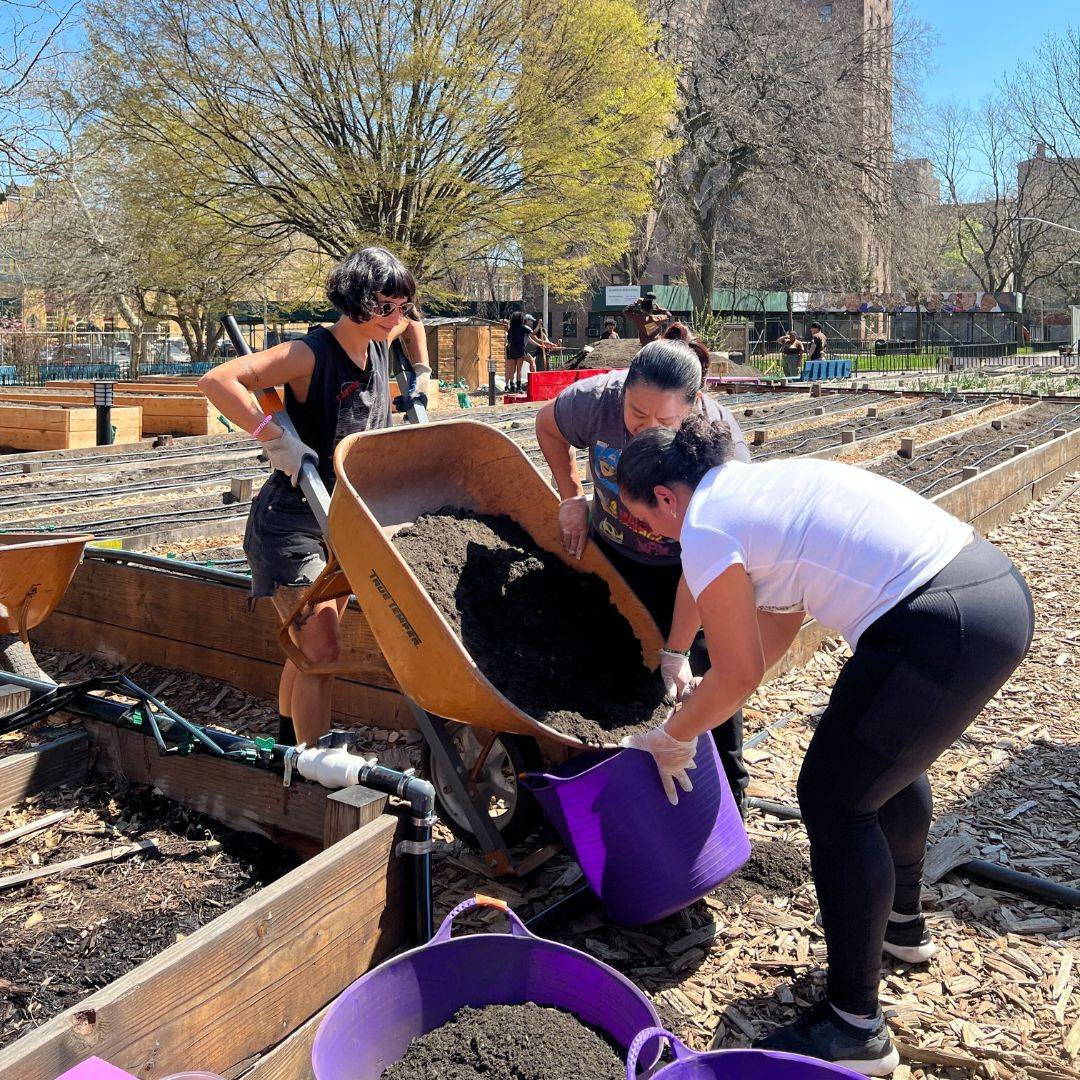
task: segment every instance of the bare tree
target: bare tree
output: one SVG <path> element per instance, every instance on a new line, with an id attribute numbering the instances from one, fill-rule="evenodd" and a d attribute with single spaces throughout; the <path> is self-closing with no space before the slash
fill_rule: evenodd
<path id="1" fill-rule="evenodd" d="M 760 204 L 760 189 L 776 183 L 791 191 L 801 182 L 825 200 L 815 211 L 852 223 L 858 210 L 869 263 L 877 263 L 866 237 L 885 215 L 892 156 L 891 101 L 895 42 L 891 28 L 850 21 L 839 13 L 834 21 L 824 22 L 805 6 L 782 0 L 706 0 L 689 8 L 674 4 L 665 24 L 665 37 L 683 65 L 676 132 L 681 148 L 666 176 L 666 219 L 672 248 L 680 254 L 695 306 L 707 306 L 744 211 L 741 204 Z M 817 176 L 825 175 L 828 182 L 819 186 Z"/>
<path id="2" fill-rule="evenodd" d="M 989 97 L 973 110 L 950 104 L 940 109 L 932 129 L 932 151 L 937 172 L 943 180 L 949 235 L 960 257 L 981 288 L 991 293 L 1007 290 L 1025 294 L 1062 277 L 1063 271 L 1080 257 L 1080 236 L 1055 226 L 1071 204 L 1075 208 L 1068 173 L 1042 151 L 1032 155 L 1027 137 L 1009 120 L 1006 101 Z"/>
<path id="3" fill-rule="evenodd" d="M 1048 34 L 1029 62 L 1021 63 L 1014 74 L 1006 78 L 1006 93 L 1014 136 L 1043 147 L 1043 156 L 1054 162 L 1061 184 L 1067 185 L 1074 215 L 1080 216 L 1080 61 L 1080 26 L 1070 26 L 1060 32 Z"/>
<path id="4" fill-rule="evenodd" d="M 7 0 L 0 23 L 0 164 L 9 172 L 22 169 L 32 151 L 34 117 L 25 110 L 24 94 L 35 71 L 55 53 L 62 32 L 74 8 L 74 3 L 57 3 L 52 0 Z"/>

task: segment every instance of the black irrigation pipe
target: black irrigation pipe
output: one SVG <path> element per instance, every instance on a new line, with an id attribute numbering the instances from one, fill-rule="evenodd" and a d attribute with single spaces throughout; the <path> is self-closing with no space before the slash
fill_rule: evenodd
<path id="1" fill-rule="evenodd" d="M 226 476 L 219 475 L 209 477 L 205 474 L 189 474 L 185 477 L 169 477 L 169 484 L 151 480 L 141 480 L 129 485 L 120 484 L 102 488 L 82 488 L 58 489 L 45 492 L 37 492 L 0 498 L 0 509 L 66 501 L 77 501 L 97 497 L 121 497 L 142 492 L 192 489 L 203 487 L 221 486 L 223 480 L 238 478 L 255 478 L 266 475 L 266 468 L 262 466 L 253 471 L 231 472 Z"/>
<path id="2" fill-rule="evenodd" d="M 1080 889 L 980 859 L 973 859 L 957 866 L 951 871 L 981 879 L 1011 891 L 1018 892 L 1064 907 L 1080 908 Z M 750 798 L 747 805 L 782 820 L 802 820 L 802 813 L 797 807 L 757 798 Z"/>
<path id="3" fill-rule="evenodd" d="M 85 558 L 92 561 L 143 566 L 222 584 L 246 588 L 250 588 L 250 576 L 201 564 L 144 553 L 104 548 L 97 548 L 90 545 L 85 550 Z"/>
<path id="4" fill-rule="evenodd" d="M 300 748 L 276 743 L 272 738 L 256 739 L 190 722 L 124 675 L 100 677 L 73 684 L 57 685 L 0 672 L 0 682 L 31 689 L 31 703 L 3 721 L 3 730 L 12 730 L 64 708 L 152 738 L 161 754 L 202 752 L 285 774 L 291 772 Z M 409 803 L 408 839 L 397 844 L 394 854 L 408 856 L 413 888 L 413 918 L 415 938 L 420 945 L 427 942 L 434 933 L 431 866 L 432 830 L 435 820 L 435 788 L 426 780 L 373 763 L 366 763 L 359 769 L 358 784 Z M 105 690 L 121 694 L 135 700 L 128 704 L 98 696 L 92 692 Z"/>
<path id="5" fill-rule="evenodd" d="M 20 473 L 24 464 L 41 461 L 41 472 L 70 471 L 81 468 L 94 468 L 104 465 L 112 465 L 129 461 L 145 461 L 159 464 L 164 460 L 175 461 L 190 457 L 221 453 L 251 452 L 251 439 L 245 439 L 212 444 L 203 444 L 197 447 L 177 447 L 145 448 L 138 452 L 101 455 L 88 455 L 84 458 L 39 458 L 31 454 L 19 455 L 20 461 L 0 464 L 0 475 L 16 475 Z"/>
<path id="6" fill-rule="evenodd" d="M 65 521 L 62 529 L 56 525 L 46 528 L 32 522 L 17 522 L 6 525 L 7 530 L 47 535 L 52 532 L 98 530 L 106 528 L 111 532 L 128 532 L 143 529 L 149 524 L 158 525 L 173 523 L 183 525 L 206 524 L 235 517 L 241 519 L 246 516 L 250 500 L 214 507 L 192 508 L 188 511 L 168 514 L 139 514 L 137 503 L 128 516 L 86 522 L 81 520 Z"/>

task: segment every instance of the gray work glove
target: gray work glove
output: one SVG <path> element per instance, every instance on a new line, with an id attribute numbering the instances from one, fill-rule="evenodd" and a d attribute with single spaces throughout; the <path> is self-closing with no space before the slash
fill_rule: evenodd
<path id="1" fill-rule="evenodd" d="M 316 468 L 318 464 L 318 455 L 313 449 L 302 442 L 297 435 L 284 430 L 281 436 L 267 440 L 263 444 L 273 469 L 280 471 L 289 477 L 293 487 L 297 486 L 303 461 L 309 459 Z"/>

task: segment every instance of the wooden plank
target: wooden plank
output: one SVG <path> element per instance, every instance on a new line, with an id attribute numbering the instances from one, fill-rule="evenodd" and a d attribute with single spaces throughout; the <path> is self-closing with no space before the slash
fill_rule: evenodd
<path id="1" fill-rule="evenodd" d="M 88 742 L 85 731 L 72 732 L 42 746 L 0 759 L 0 810 L 4 810 L 21 802 L 30 795 L 58 786 L 84 782 L 88 768 Z"/>
<path id="2" fill-rule="evenodd" d="M 399 825 L 395 816 L 383 815 L 178 943 L 0 1052 L 0 1075 L 27 1080 L 50 1080 L 93 1053 L 146 1080 L 193 1066 L 222 1074 L 281 1042 L 282 1033 L 294 1031 L 405 938 L 405 876 L 392 852 Z"/>
<path id="3" fill-rule="evenodd" d="M 55 876 L 71 870 L 84 868 L 106 862 L 118 861 L 140 852 L 158 852 L 158 844 L 150 838 L 136 843 L 114 847 L 61 862 L 40 867 L 0 878 L 0 890 L 6 889 L 45 877 Z"/>
<path id="4" fill-rule="evenodd" d="M 315 1036 L 330 1007 L 326 1006 L 267 1054 L 261 1057 L 249 1070 L 239 1074 L 238 1080 L 315 1080 L 311 1064 L 311 1055 Z"/>
<path id="5" fill-rule="evenodd" d="M 137 733 L 88 719 L 84 725 L 96 754 L 94 769 L 96 774 L 118 776 L 155 787 L 176 802 L 210 816 L 235 829 L 260 835 L 309 857 L 322 849 L 328 790 L 298 777 L 287 789 L 279 775 L 236 762 L 202 754 L 186 757 L 159 754 L 152 740 Z"/>
<path id="6" fill-rule="evenodd" d="M 331 792 L 326 799 L 326 809 L 324 825 L 324 846 L 328 847 L 375 819 L 383 813 L 387 800 L 387 796 L 361 785 L 354 786 Z"/>
<path id="7" fill-rule="evenodd" d="M 934 498 L 935 503 L 964 521 L 974 521 L 989 510 L 1042 477 L 1061 468 L 1080 456 L 1080 428 L 996 466 L 967 481 L 962 482 Z M 1013 510 L 1023 504 L 1016 503 Z"/>
<path id="8" fill-rule="evenodd" d="M 146 568 L 87 560 L 79 567 L 57 611 L 178 641 L 281 664 L 282 655 L 278 641 L 279 621 L 270 603 L 258 604 L 249 612 L 247 589 L 208 582 Z M 353 605 L 342 619 L 343 658 L 347 658 L 352 668 L 350 679 L 396 691 L 397 685 L 362 613 Z"/>
<path id="9" fill-rule="evenodd" d="M 70 817 L 75 813 L 71 810 L 65 810 L 52 813 L 0 834 L 0 847 L 26 836 L 45 829 Z"/>
<path id="10" fill-rule="evenodd" d="M 281 659 L 259 660 L 120 627 L 104 625 L 95 620 L 54 612 L 48 620 L 31 633 L 32 640 L 97 656 L 117 666 L 141 662 L 198 673 L 227 682 L 245 691 L 275 701 L 281 670 Z M 335 682 L 332 718 L 345 726 L 364 724 L 392 730 L 412 730 L 415 722 L 402 696 L 396 692 L 339 677 Z"/>

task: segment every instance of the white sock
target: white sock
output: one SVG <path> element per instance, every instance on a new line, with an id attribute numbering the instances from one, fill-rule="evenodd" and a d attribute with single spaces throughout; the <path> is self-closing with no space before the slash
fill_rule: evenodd
<path id="1" fill-rule="evenodd" d="M 907 914 L 899 913 L 893 910 L 889 915 L 889 921 L 895 923 L 905 923 L 914 921 L 920 917 L 919 913 L 913 914 Z"/>
<path id="2" fill-rule="evenodd" d="M 843 1011 L 831 1003 L 830 1006 L 837 1015 L 842 1019 L 853 1026 L 867 1031 L 872 1030 L 878 1026 L 878 1020 L 877 1016 L 864 1016 Z"/>

